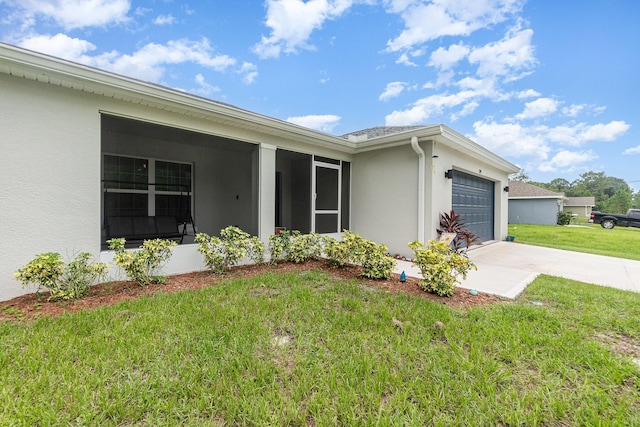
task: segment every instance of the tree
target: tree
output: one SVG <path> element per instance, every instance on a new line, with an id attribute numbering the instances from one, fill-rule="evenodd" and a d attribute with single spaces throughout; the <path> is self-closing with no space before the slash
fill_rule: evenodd
<path id="1" fill-rule="evenodd" d="M 632 205 L 632 196 L 633 194 L 629 188 L 619 188 L 606 202 L 606 206 L 604 209 L 605 212 L 625 214 Z"/>
<path id="2" fill-rule="evenodd" d="M 580 178 L 572 182 L 570 188 L 565 194 L 570 197 L 580 197 L 591 196 L 595 197 L 596 205 L 593 210 L 605 211 L 608 207 L 608 200 L 616 194 L 620 190 L 626 190 L 631 191 L 627 183 L 623 179 L 607 176 L 602 172 L 596 172 L 590 171 L 580 175 Z M 628 201 L 628 206 L 623 210 L 626 211 L 631 205 L 631 199 L 627 200 L 624 192 L 622 192 L 613 203 L 617 211 L 624 205 L 625 201 Z"/>
<path id="3" fill-rule="evenodd" d="M 520 171 L 516 173 L 509 176 L 509 180 L 512 181 L 516 181 L 527 182 L 529 181 L 529 177 L 526 173 L 524 169 L 520 169 Z"/>
<path id="4" fill-rule="evenodd" d="M 555 178 L 548 184 L 548 188 L 556 192 L 565 192 L 565 193 L 571 188 L 571 184 L 568 180 L 561 178 Z"/>
<path id="5" fill-rule="evenodd" d="M 635 209 L 640 209 L 640 190 L 639 190 L 634 194 L 633 199 L 632 207 Z"/>

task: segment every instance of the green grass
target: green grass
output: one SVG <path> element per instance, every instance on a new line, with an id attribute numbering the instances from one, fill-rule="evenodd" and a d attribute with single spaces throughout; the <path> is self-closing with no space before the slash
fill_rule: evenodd
<path id="1" fill-rule="evenodd" d="M 589 224 L 578 227 L 572 227 L 548 225 L 509 224 L 509 234 L 515 236 L 515 242 L 561 249 L 636 260 L 640 260 L 640 229 L 619 227 L 609 230 L 605 229 L 598 225 Z"/>
<path id="2" fill-rule="evenodd" d="M 355 282 L 337 282 L 321 271 L 286 274 L 267 273 L 256 278 L 231 281 L 208 288 L 174 294 L 160 294 L 99 309 L 50 318 L 0 323 L 0 425 L 198 426 L 203 425 L 512 425 L 640 425 L 640 368 L 629 358 L 613 351 L 605 336 L 640 343 L 640 295 L 543 276 L 534 282 L 517 301 L 461 311 L 425 299 L 393 294 Z M 393 324 L 393 317 L 405 323 L 403 329 Z M 438 320 L 445 325 L 441 330 L 434 325 Z"/>

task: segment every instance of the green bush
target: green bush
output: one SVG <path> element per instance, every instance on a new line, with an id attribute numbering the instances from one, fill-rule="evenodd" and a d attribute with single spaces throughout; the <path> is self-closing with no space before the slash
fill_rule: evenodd
<path id="1" fill-rule="evenodd" d="M 103 263 L 89 263 L 92 254 L 84 252 L 79 253 L 73 260 L 66 264 L 58 252 L 41 253 L 13 275 L 15 279 L 21 281 L 24 287 L 30 284 L 38 285 L 37 294 L 43 288 L 49 289 L 50 293 L 49 300 L 66 300 L 79 298 L 87 294 L 90 286 L 96 279 L 105 275 L 109 266 Z"/>
<path id="2" fill-rule="evenodd" d="M 158 274 L 163 264 L 170 259 L 173 248 L 178 244 L 174 241 L 163 239 L 157 239 L 145 240 L 141 246 L 135 250 L 125 251 L 125 245 L 126 241 L 123 237 L 107 241 L 110 249 L 115 251 L 114 261 L 119 267 L 123 269 L 129 278 L 141 285 L 147 285 L 153 283 L 162 283 L 166 280 L 166 276 Z"/>
<path id="3" fill-rule="evenodd" d="M 287 255 L 287 260 L 297 263 L 301 263 L 312 259 L 316 259 L 322 256 L 324 248 L 325 237 L 317 233 L 302 234 L 296 231 L 294 231 L 291 236 L 291 241 Z"/>
<path id="4" fill-rule="evenodd" d="M 419 283 L 420 288 L 428 292 L 436 294 L 440 296 L 451 296 L 454 291 L 456 283 L 459 283 L 459 277 L 466 278 L 470 269 L 476 269 L 476 267 L 466 256 L 456 253 L 450 246 L 445 243 L 431 240 L 427 246 L 418 241 L 410 242 L 409 247 L 414 251 L 414 264 L 420 268 L 423 278 Z"/>
<path id="5" fill-rule="evenodd" d="M 557 225 L 569 225 L 572 217 L 572 213 L 569 211 L 559 211 L 557 215 Z"/>
<path id="6" fill-rule="evenodd" d="M 388 249 L 385 245 L 376 243 L 372 241 L 364 239 L 363 237 L 348 230 L 344 230 L 342 238 L 340 241 L 330 238 L 326 238 L 325 251 L 329 264 L 336 267 L 340 267 L 350 264 L 354 264 L 361 265 L 364 269 L 363 276 L 376 279 L 390 279 L 396 260 L 386 254 Z"/>
<path id="7" fill-rule="evenodd" d="M 271 262 L 272 264 L 278 261 L 283 260 L 291 261 L 297 263 L 301 263 L 312 259 L 321 257 L 323 253 L 326 239 L 325 237 L 317 233 L 302 234 L 297 230 L 292 231 L 282 231 L 278 234 L 269 236 L 269 246 Z"/>
<path id="8" fill-rule="evenodd" d="M 269 236 L 269 246 L 270 260 L 271 264 L 274 264 L 281 260 L 286 259 L 288 252 L 289 254 L 291 243 L 291 232 L 284 230 L 277 234 Z"/>
<path id="9" fill-rule="evenodd" d="M 205 265 L 216 273 L 221 273 L 229 269 L 247 256 L 255 263 L 262 263 L 264 260 L 264 254 L 265 250 L 264 243 L 254 236 L 252 236 L 237 227 L 230 226 L 220 231 L 221 238 L 210 236 L 204 233 L 198 233 L 195 238 L 196 243 L 198 243 L 198 251 L 203 254 Z"/>

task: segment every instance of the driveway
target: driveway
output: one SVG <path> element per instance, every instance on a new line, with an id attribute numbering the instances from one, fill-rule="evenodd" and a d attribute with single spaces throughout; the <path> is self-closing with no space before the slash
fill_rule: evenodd
<path id="1" fill-rule="evenodd" d="M 619 289 L 640 292 L 640 261 L 631 260 L 534 246 L 511 242 L 495 242 L 472 249 L 468 253 L 471 260 L 477 265 L 478 269 L 469 273 L 467 279 L 458 286 L 463 288 L 474 289 L 480 292 L 515 298 L 541 273 Z M 408 262 L 399 261 L 395 272 L 405 271 L 408 276 L 420 277 L 419 270 Z"/>

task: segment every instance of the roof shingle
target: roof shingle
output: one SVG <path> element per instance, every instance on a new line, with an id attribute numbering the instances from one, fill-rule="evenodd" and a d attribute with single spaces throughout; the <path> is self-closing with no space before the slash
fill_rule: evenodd
<path id="1" fill-rule="evenodd" d="M 526 197 L 535 198 L 564 198 L 564 193 L 559 193 L 548 190 L 525 182 L 519 181 L 509 181 L 509 198 L 528 198 Z"/>

